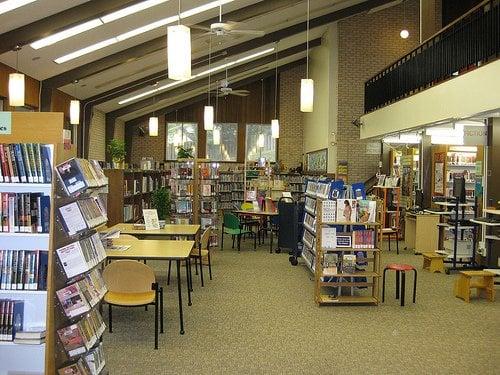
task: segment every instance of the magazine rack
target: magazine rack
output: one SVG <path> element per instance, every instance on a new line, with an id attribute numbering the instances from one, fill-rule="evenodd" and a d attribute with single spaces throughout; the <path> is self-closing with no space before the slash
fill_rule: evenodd
<path id="1" fill-rule="evenodd" d="M 27 329 L 38 328 L 46 332 L 45 343 L 40 345 L 16 344 L 11 341 L 0 342 L 0 373 L 18 372 L 39 374 L 43 373 L 52 374 L 54 371 L 50 361 L 54 339 L 52 332 L 53 321 L 52 298 L 47 298 L 53 294 L 53 269 L 52 264 L 53 256 L 54 218 L 53 199 L 54 179 L 52 174 L 50 182 L 39 183 L 5 182 L 0 182 L 0 193 L 33 194 L 49 197 L 48 231 L 41 233 L 20 232 L 16 233 L 0 233 L 1 249 L 16 252 L 24 250 L 38 250 L 39 254 L 46 254 L 48 263 L 46 273 L 43 277 L 46 281 L 46 290 L 31 290 L 26 288 L 15 290 L 0 290 L 0 299 L 20 300 L 24 302 L 23 330 Z M 63 136 L 64 117 L 63 113 L 2 112 L 2 125 L 9 124 L 8 128 L 2 133 L 0 143 L 5 144 L 31 144 L 36 143 L 49 146 L 51 151 L 51 163 L 47 166 L 51 169 L 54 164 L 71 156 L 75 153 L 75 148 L 70 144 L 63 145 Z M 43 286 L 38 285 L 39 289 L 44 289 Z"/>
<path id="2" fill-rule="evenodd" d="M 380 255 L 380 242 L 381 238 L 380 223 L 376 222 L 336 221 L 322 221 L 323 213 L 323 200 L 318 199 L 316 213 L 316 229 L 315 278 L 315 301 L 318 305 L 333 304 L 370 304 L 377 305 L 379 301 Z M 323 231 L 333 226 L 337 232 L 340 227 L 345 234 L 346 242 L 340 243 L 341 235 L 338 231 L 335 236 L 336 244 L 330 247 L 323 243 Z M 345 255 L 350 255 L 355 262 L 348 271 L 343 263 Z M 339 259 L 334 266 L 327 264 L 326 258 L 333 255 Z M 380 203 L 376 203 L 376 218 L 380 216 Z M 366 292 L 356 292 L 354 288 L 367 288 Z M 353 229 L 360 227 L 368 230 Z M 354 230 L 349 233 L 348 227 Z M 360 233 L 359 237 L 354 233 Z"/>
<path id="3" fill-rule="evenodd" d="M 54 253 L 52 266 L 54 271 L 54 286 L 51 298 L 54 304 L 54 319 L 51 333 L 55 339 L 52 360 L 52 369 L 49 373 L 69 374 L 78 373 L 88 373 L 95 375 L 102 373 L 105 365 L 101 339 L 105 326 L 99 311 L 101 301 L 107 291 L 101 275 L 101 267 L 106 257 L 105 251 L 97 230 L 107 223 L 106 205 L 107 179 L 97 163 L 92 164 L 86 160 L 73 158 L 57 165 L 55 172 L 56 183 L 54 205 Z"/>

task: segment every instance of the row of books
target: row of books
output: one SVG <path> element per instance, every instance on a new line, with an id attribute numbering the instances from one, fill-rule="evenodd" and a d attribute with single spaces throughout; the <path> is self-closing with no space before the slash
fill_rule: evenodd
<path id="1" fill-rule="evenodd" d="M 219 181 L 224 183 L 235 182 L 243 182 L 243 173 L 240 173 L 230 172 L 228 173 L 220 173 L 219 177 Z"/>
<path id="2" fill-rule="evenodd" d="M 18 344 L 29 345 L 39 345 L 45 343 L 46 332 L 45 327 L 26 327 L 21 331 L 17 330 L 14 339 L 14 343 Z"/>
<path id="3" fill-rule="evenodd" d="M 123 206 L 123 210 L 124 222 L 128 222 L 131 221 L 138 216 L 139 208 L 139 206 L 138 205 L 130 204 L 126 204 Z"/>
<path id="4" fill-rule="evenodd" d="M 78 194 L 84 191 L 88 188 L 103 186 L 107 184 L 107 179 L 98 161 L 94 160 L 88 161 L 90 160 L 76 158 L 72 158 L 56 166 L 56 171 L 66 194 L 69 196 Z"/>
<path id="5" fill-rule="evenodd" d="M 206 184 L 202 184 L 200 190 L 201 196 L 206 197 L 215 196 L 217 193 L 217 187 L 216 185 Z"/>
<path id="6" fill-rule="evenodd" d="M 98 233 L 96 233 L 91 236 L 72 243 L 56 250 L 59 259 L 68 279 L 72 278 L 90 270 L 106 258 L 106 253 L 103 245 Z"/>
<path id="7" fill-rule="evenodd" d="M 175 213 L 180 214 L 188 213 L 192 213 L 193 212 L 193 208 L 192 203 L 190 200 L 183 199 L 179 199 L 175 201 Z"/>
<path id="8" fill-rule="evenodd" d="M 345 222 L 374 223 L 376 220 L 376 201 L 357 199 L 337 199 L 335 200 L 326 200 L 322 201 L 322 222 Z"/>
<path id="9" fill-rule="evenodd" d="M 216 213 L 217 211 L 217 202 L 215 201 L 210 201 L 212 200 L 207 201 L 203 200 L 202 202 L 201 200 L 200 209 L 201 213 Z"/>
<path id="10" fill-rule="evenodd" d="M 96 375 L 100 374 L 105 365 L 105 358 L 103 350 L 103 346 L 101 342 L 98 346 L 91 351 L 83 358 L 79 358 L 77 362 L 59 369 L 58 371 L 58 375 Z"/>
<path id="11" fill-rule="evenodd" d="M 356 230 L 352 231 L 352 248 L 360 248 L 371 249 L 375 248 L 375 231 L 370 229 L 366 230 Z"/>
<path id="12" fill-rule="evenodd" d="M 95 197 L 90 197 L 73 202 L 60 207 L 59 211 L 62 221 L 63 226 L 66 232 L 70 236 L 88 229 L 91 229 L 107 222 L 107 218 L 106 209 L 104 203 L 99 196 Z"/>
<path id="13" fill-rule="evenodd" d="M 192 182 L 180 181 L 172 179 L 170 181 L 170 187 L 172 195 L 177 196 L 192 196 L 193 194 L 193 186 Z"/>
<path id="14" fill-rule="evenodd" d="M 200 168 L 200 178 L 203 179 L 218 179 L 219 177 L 218 168 L 211 165 L 210 166 L 202 165 Z"/>
<path id="15" fill-rule="evenodd" d="M 5 232 L 16 233 L 20 232 L 25 233 L 48 233 L 50 229 L 50 197 L 39 193 L 17 193 L 5 192 L 0 194 L 0 217 L 1 221 L 0 232 Z"/>
<path id="16" fill-rule="evenodd" d="M 325 253 L 323 256 L 323 276 L 334 276 L 339 275 L 343 273 L 348 274 L 354 274 L 358 271 L 363 271 L 366 264 L 366 259 L 362 251 L 360 251 L 355 254 L 343 254 L 341 255 L 333 253 Z"/>
<path id="17" fill-rule="evenodd" d="M 107 291 L 107 289 L 99 271 L 95 269 L 87 274 L 86 274 L 84 278 L 57 291 L 56 294 L 60 304 L 64 312 L 68 318 L 72 318 L 77 317 L 91 310 L 104 296 Z"/>
<path id="18" fill-rule="evenodd" d="M 104 332 L 106 327 L 101 315 L 97 309 L 93 309 L 89 314 L 79 321 L 66 327 L 59 329 L 57 332 L 59 339 L 67 354 L 71 358 L 83 354 L 92 348 L 97 342 Z"/>
<path id="19" fill-rule="evenodd" d="M 316 222 L 316 221 L 315 217 L 310 214 L 306 212 L 304 216 L 304 227 L 310 231 L 310 232 L 315 233 L 316 231 L 316 226 L 315 228 Z"/>
<path id="20" fill-rule="evenodd" d="M 46 251 L 34 250 L 0 250 L 0 289 L 5 290 L 47 290 L 48 261 L 48 254 Z"/>
<path id="21" fill-rule="evenodd" d="M 321 229 L 321 240 L 322 248 L 330 250 L 340 248 L 349 248 L 370 249 L 375 248 L 375 239 L 376 235 L 374 229 L 358 230 L 354 230 L 351 232 L 337 232 L 336 227 L 326 227 Z"/>
<path id="22" fill-rule="evenodd" d="M 4 299 L 0 299 L 0 341 L 13 341 L 15 337 L 17 331 L 21 331 L 23 329 L 24 311 L 24 301 L 18 300 Z"/>
<path id="23" fill-rule="evenodd" d="M 125 197 L 126 197 L 138 194 L 142 192 L 140 188 L 140 181 L 135 179 L 133 180 L 124 179 L 124 187 Z"/>
<path id="24" fill-rule="evenodd" d="M 13 183 L 51 183 L 52 179 L 52 165 L 51 158 L 52 152 L 50 146 L 37 143 L 23 143 L 21 144 L 0 144 L 0 182 Z"/>

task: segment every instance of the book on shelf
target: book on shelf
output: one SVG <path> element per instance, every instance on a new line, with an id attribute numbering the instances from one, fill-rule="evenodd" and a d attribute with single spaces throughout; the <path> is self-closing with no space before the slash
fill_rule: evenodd
<path id="1" fill-rule="evenodd" d="M 317 197 L 325 199 L 327 199 L 329 196 L 331 185 L 329 182 L 323 182 L 321 181 L 317 183 L 316 188 L 316 193 Z"/>
<path id="2" fill-rule="evenodd" d="M 23 330 L 20 330 L 16 332 L 16 339 L 22 340 L 37 339 L 41 339 L 46 337 L 46 331 L 45 327 L 40 327 L 34 326 L 32 327 L 24 327 Z"/>
<path id="3" fill-rule="evenodd" d="M 315 242 L 316 240 L 314 235 L 310 232 L 306 230 L 303 234 L 303 243 L 309 248 L 314 248 L 315 246 Z"/>
<path id="4" fill-rule="evenodd" d="M 85 297 L 86 300 L 91 307 L 95 306 L 99 301 L 103 298 L 107 291 L 107 289 L 100 273 L 98 269 L 94 269 L 83 278 L 77 282 L 81 291 Z"/>
<path id="5" fill-rule="evenodd" d="M 316 208 L 316 199 L 306 196 L 305 199 L 305 210 L 310 213 L 313 214 L 315 214 Z"/>
<path id="6" fill-rule="evenodd" d="M 339 199 L 337 200 L 336 222 L 356 222 L 357 216 L 357 199 Z"/>
<path id="7" fill-rule="evenodd" d="M 336 248 L 351 248 L 352 246 L 352 238 L 351 233 L 347 232 L 343 232 L 345 233 L 337 233 L 336 236 Z"/>
<path id="8" fill-rule="evenodd" d="M 95 233 L 90 237 L 79 240 L 56 250 L 60 262 L 65 272 L 67 278 L 69 279 L 85 272 L 86 272 L 101 262 L 106 256 L 104 247 L 98 233 Z"/>
<path id="9" fill-rule="evenodd" d="M 0 182 L 13 183 L 51 183 L 52 177 L 51 146 L 37 143 L 26 143 L 16 144 L 0 144 Z"/>
<path id="10" fill-rule="evenodd" d="M 212 196 L 212 185 L 208 184 L 204 184 L 202 185 L 201 186 L 201 192 L 202 196 L 206 197 L 207 196 Z"/>
<path id="11" fill-rule="evenodd" d="M 176 201 L 176 212 L 180 214 L 187 213 L 191 213 L 192 211 L 192 202 L 189 200 L 184 199 L 180 199 Z"/>
<path id="12" fill-rule="evenodd" d="M 18 331 L 22 331 L 23 327 L 24 315 L 24 301 L 18 300 L 4 299 L 0 299 L 0 341 L 13 341 L 17 332 Z"/>
<path id="13" fill-rule="evenodd" d="M 1 218 L 0 232 L 21 233 L 48 233 L 50 228 L 50 197 L 41 193 L 16 193 L 5 192 L 0 194 L 0 220 Z"/>
<path id="14" fill-rule="evenodd" d="M 375 248 L 375 231 L 371 229 L 365 230 L 352 230 L 352 248 L 364 248 L 371 249 Z"/>
<path id="15" fill-rule="evenodd" d="M 37 250 L 0 250 L 0 289 L 7 290 L 47 290 L 48 261 L 48 252 Z"/>
<path id="16" fill-rule="evenodd" d="M 68 318 L 72 318 L 80 315 L 89 311 L 91 307 L 87 301 L 78 283 L 74 283 L 56 291 L 57 297 L 62 307 L 64 312 Z"/>
<path id="17" fill-rule="evenodd" d="M 343 254 L 342 259 L 342 272 L 348 274 L 352 274 L 356 272 L 356 255 L 354 254 Z"/>
<path id="18" fill-rule="evenodd" d="M 81 358 L 76 362 L 74 363 L 59 369 L 58 370 L 58 375 L 92 375 L 89 370 L 85 363 L 83 358 Z"/>
<path id="19" fill-rule="evenodd" d="M 14 341 L 15 344 L 24 345 L 40 345 L 45 343 L 45 337 L 40 338 L 28 339 L 21 339 L 17 337 L 17 333 L 16 336 L 13 341 Z"/>
<path id="20" fill-rule="evenodd" d="M 56 166 L 56 172 L 64 190 L 67 195 L 74 195 L 83 191 L 90 187 L 96 187 L 106 184 L 107 180 L 98 162 L 94 161 L 91 162 L 85 159 L 72 158 Z"/>
<path id="21" fill-rule="evenodd" d="M 326 227 L 321 229 L 321 240 L 322 248 L 327 249 L 335 249 L 337 246 L 337 235 L 336 228 L 334 227 Z"/>
<path id="22" fill-rule="evenodd" d="M 107 218 L 106 213 L 98 202 L 99 197 L 90 197 L 70 203 L 59 208 L 63 226 L 68 235 L 73 235 L 87 229 L 96 227 L 107 222 Z"/>
<path id="23" fill-rule="evenodd" d="M 338 264 L 339 260 L 338 258 L 338 254 L 332 253 L 324 253 L 323 256 L 323 275 L 326 276 L 330 276 L 334 275 L 338 273 Z"/>
<path id="24" fill-rule="evenodd" d="M 200 225 L 202 229 L 204 229 L 213 225 L 213 218 L 209 217 L 201 217 L 200 220 Z"/>
<path id="25" fill-rule="evenodd" d="M 377 205 L 376 201 L 368 200 L 358 200 L 357 205 L 358 203 L 357 216 L 357 222 L 366 223 L 372 223 L 376 221 L 376 211 Z"/>
<path id="26" fill-rule="evenodd" d="M 322 202 L 321 200 L 322 208 L 322 222 L 334 222 L 336 219 L 336 213 L 337 201 L 335 200 L 323 200 Z"/>
<path id="27" fill-rule="evenodd" d="M 201 201 L 200 207 L 201 213 L 214 213 L 217 211 L 216 208 L 216 203 L 213 201 Z"/>
<path id="28" fill-rule="evenodd" d="M 304 216 L 304 226 L 308 229 L 314 233 L 315 233 L 315 225 L 316 221 L 315 217 L 306 212 Z"/>
<path id="29" fill-rule="evenodd" d="M 88 353 L 85 357 L 85 361 L 92 375 L 97 375 L 101 372 L 105 365 L 105 358 L 103 350 L 103 346 L 101 342 L 97 347 Z"/>

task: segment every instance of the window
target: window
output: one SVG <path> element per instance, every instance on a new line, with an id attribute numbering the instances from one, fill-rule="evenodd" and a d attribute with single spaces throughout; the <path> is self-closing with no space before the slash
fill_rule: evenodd
<path id="1" fill-rule="evenodd" d="M 258 161 L 259 158 L 264 157 L 267 161 L 276 162 L 276 139 L 272 139 L 271 124 L 247 124 L 246 129 L 246 161 Z M 258 142 L 261 137 L 261 142 L 260 148 Z"/>
<path id="2" fill-rule="evenodd" d="M 217 124 L 213 127 L 220 130 L 220 145 L 214 145 L 213 140 L 213 131 L 207 131 L 206 142 L 206 157 L 211 160 L 216 161 L 231 161 L 235 162 L 237 160 L 238 124 L 234 123 L 221 123 Z"/>
<path id="3" fill-rule="evenodd" d="M 194 123 L 187 123 L 173 122 L 171 123 L 167 123 L 166 142 L 166 160 L 173 160 L 177 159 L 177 147 L 182 146 L 185 148 L 191 148 L 193 157 L 197 156 L 198 128 L 198 124 Z"/>

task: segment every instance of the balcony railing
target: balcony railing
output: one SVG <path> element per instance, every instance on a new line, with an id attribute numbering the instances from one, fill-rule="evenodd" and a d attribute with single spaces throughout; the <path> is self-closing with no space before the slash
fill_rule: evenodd
<path id="1" fill-rule="evenodd" d="M 461 74 L 499 57 L 500 45 L 500 0 L 490 0 L 482 3 L 453 23 L 409 53 L 377 74 L 365 83 L 365 113 L 370 112 Z"/>

